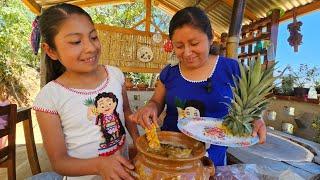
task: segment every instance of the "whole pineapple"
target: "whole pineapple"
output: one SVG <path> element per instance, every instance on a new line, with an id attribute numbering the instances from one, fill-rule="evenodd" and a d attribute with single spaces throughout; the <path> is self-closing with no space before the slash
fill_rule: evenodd
<path id="1" fill-rule="evenodd" d="M 235 87 L 232 87 L 233 97 L 231 104 L 227 104 L 229 109 L 229 114 L 224 118 L 223 125 L 227 127 L 233 135 L 238 136 L 247 136 L 252 134 L 252 120 L 259 119 L 262 112 L 266 107 L 269 103 L 270 99 L 266 97 L 274 87 L 274 82 L 277 77 L 274 77 L 273 74 L 275 63 L 267 69 L 262 69 L 261 64 L 260 57 L 256 60 L 252 60 L 248 67 L 239 62 L 239 65 L 241 77 L 234 77 Z"/>

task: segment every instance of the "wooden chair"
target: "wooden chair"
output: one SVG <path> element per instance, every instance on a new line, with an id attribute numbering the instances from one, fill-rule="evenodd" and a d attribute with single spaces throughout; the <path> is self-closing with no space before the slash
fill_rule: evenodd
<path id="1" fill-rule="evenodd" d="M 13 104 L 11 104 L 6 106 L 0 107 L 0 116 L 7 116 L 8 123 L 7 124 L 4 129 L 0 129 L 0 138 L 1 138 L 7 135 L 8 137 L 8 144 L 7 146 L 0 149 L 0 167 L 4 167 L 7 168 L 8 180 L 15 180 L 16 178 L 16 159 L 15 155 L 16 151 L 15 144 L 16 125 L 17 113 L 17 105 Z"/>

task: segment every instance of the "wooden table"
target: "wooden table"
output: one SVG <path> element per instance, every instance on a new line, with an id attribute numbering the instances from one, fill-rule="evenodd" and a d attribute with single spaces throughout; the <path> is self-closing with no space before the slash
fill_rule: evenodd
<path id="1" fill-rule="evenodd" d="M 32 120 L 31 112 L 31 108 L 29 107 L 27 108 L 19 108 L 17 111 L 17 123 L 23 122 L 24 133 L 26 144 L 27 153 L 30 166 L 31 170 L 33 175 L 40 173 L 41 173 L 41 171 L 40 167 L 37 153 L 36 148 L 33 131 Z"/>

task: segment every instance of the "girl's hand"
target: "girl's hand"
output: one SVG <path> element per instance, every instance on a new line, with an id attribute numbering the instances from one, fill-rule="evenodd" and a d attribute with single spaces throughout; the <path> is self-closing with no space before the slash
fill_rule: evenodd
<path id="1" fill-rule="evenodd" d="M 259 137 L 259 143 L 261 144 L 265 143 L 266 139 L 266 132 L 267 134 L 265 122 L 261 119 L 257 119 L 259 120 L 254 120 L 253 123 L 253 129 L 252 136 L 255 137 L 258 135 Z"/>
<path id="2" fill-rule="evenodd" d="M 144 128 L 145 129 L 150 129 L 153 127 L 151 126 L 154 122 L 158 128 L 157 118 L 158 120 L 157 114 L 158 114 L 156 105 L 155 105 L 152 103 L 148 103 L 147 105 L 141 108 L 135 113 L 129 116 L 131 121 L 132 121 L 138 124 Z"/>
<path id="3" fill-rule="evenodd" d="M 104 180 L 119 180 L 123 179 L 128 180 L 134 180 L 132 176 L 130 176 L 130 175 L 126 169 L 131 170 L 135 169 L 134 168 L 134 166 L 127 160 L 120 155 L 119 154 L 115 154 L 107 157 L 102 157 L 100 162 L 98 166 L 98 170 L 100 175 L 101 175 Z"/>

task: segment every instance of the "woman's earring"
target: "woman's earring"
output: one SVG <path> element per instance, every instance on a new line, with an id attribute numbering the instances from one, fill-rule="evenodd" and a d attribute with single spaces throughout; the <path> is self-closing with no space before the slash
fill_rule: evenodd
<path id="1" fill-rule="evenodd" d="M 173 52 L 169 54 L 168 61 L 168 65 L 169 63 L 171 67 L 177 65 L 179 62 L 179 60 L 176 56 L 175 52 L 173 50 Z"/>

